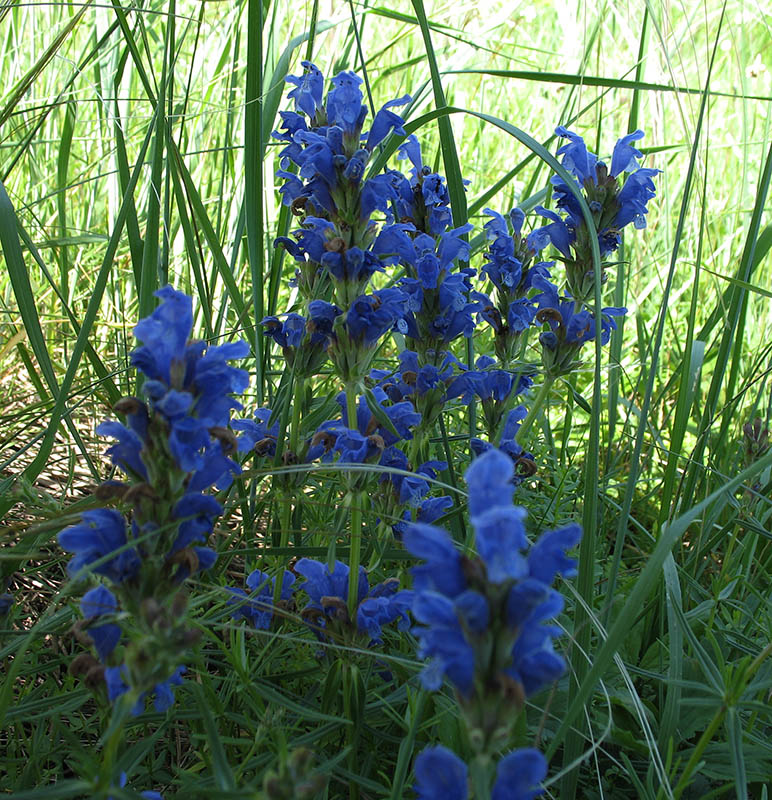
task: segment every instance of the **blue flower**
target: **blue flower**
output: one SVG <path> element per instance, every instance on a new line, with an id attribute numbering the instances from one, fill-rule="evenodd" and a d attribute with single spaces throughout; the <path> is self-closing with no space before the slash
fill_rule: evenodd
<path id="1" fill-rule="evenodd" d="M 348 598 L 348 586 L 349 566 L 337 560 L 331 572 L 328 565 L 308 558 L 304 558 L 297 561 L 294 570 L 306 579 L 302 587 L 312 600 L 313 607 L 324 610 L 324 598 L 340 598 L 345 602 Z M 367 574 L 363 566 L 359 566 L 359 572 L 357 598 L 357 603 L 361 602 L 368 593 L 368 583 Z"/>
<path id="2" fill-rule="evenodd" d="M 642 139 L 645 135 L 643 131 L 639 129 L 619 139 L 616 144 L 612 156 L 611 166 L 609 173 L 612 177 L 616 177 L 625 172 L 633 172 L 639 168 L 637 161 L 643 154 L 630 143 Z"/>
<path id="3" fill-rule="evenodd" d="M 539 336 L 542 346 L 556 354 L 552 360 L 559 365 L 560 372 L 567 363 L 569 369 L 574 357 L 583 344 L 595 338 L 597 326 L 593 313 L 584 308 L 577 308 L 577 304 L 572 297 L 559 295 L 556 287 L 548 281 L 539 279 L 536 284 L 542 291 L 534 299 L 539 308 L 535 320 L 540 323 L 547 322 L 551 330 L 544 332 Z M 627 313 L 625 308 L 607 307 L 602 309 L 600 331 L 602 345 L 607 344 L 616 325 L 613 318 Z"/>
<path id="4" fill-rule="evenodd" d="M 90 622 L 87 631 L 93 642 L 100 660 L 105 662 L 120 640 L 121 636 L 121 628 L 113 622 L 99 625 L 93 624 L 100 616 L 106 615 L 111 616 L 117 612 L 118 606 L 116 598 L 108 589 L 101 585 L 86 593 L 81 600 L 80 609 L 85 619 Z"/>
<path id="5" fill-rule="evenodd" d="M 406 299 L 405 295 L 400 289 L 388 288 L 373 292 L 371 295 L 362 295 L 355 299 L 346 314 L 345 325 L 349 334 L 352 339 L 361 341 L 367 347 L 373 347 L 384 333 L 392 329 L 399 320 L 404 317 Z"/>
<path id="6" fill-rule="evenodd" d="M 403 542 L 407 550 L 414 556 L 427 562 L 411 568 L 415 589 L 421 591 L 437 591 L 451 598 L 455 597 L 467 588 L 466 580 L 462 568 L 461 557 L 448 533 L 442 529 L 427 524 L 415 523 L 408 526 L 403 535 Z"/>
<path id="7" fill-rule="evenodd" d="M 184 378 L 186 347 L 193 323 L 192 298 L 167 285 L 153 293 L 163 301 L 149 317 L 139 321 L 133 332 L 136 338 L 143 342 L 143 346 L 133 351 L 130 358 L 133 365 L 139 369 L 150 379 L 163 381 L 166 385 L 181 383 Z M 176 374 L 172 375 L 173 366 Z"/>
<path id="8" fill-rule="evenodd" d="M 448 512 L 453 505 L 452 498 L 445 496 L 424 499 L 418 507 L 415 522 L 430 525 L 438 520 Z M 402 539 L 409 525 L 413 524 L 410 509 L 403 512 L 402 520 L 392 525 L 392 529 L 396 539 Z"/>
<path id="9" fill-rule="evenodd" d="M 301 614 L 307 619 L 312 619 L 316 611 L 317 620 L 314 626 L 315 632 L 320 639 L 324 638 L 321 629 L 336 624 L 351 628 L 352 623 L 347 610 L 349 566 L 337 560 L 331 572 L 327 564 L 304 558 L 298 561 L 294 569 L 306 579 L 302 587 L 312 600 Z M 359 566 L 356 610 L 353 625 L 358 633 L 368 635 L 371 644 L 381 642 L 381 627 L 399 619 L 399 629 L 405 629 L 409 622 L 406 611 L 412 606 L 413 595 L 412 591 L 398 591 L 399 581 L 394 577 L 370 589 L 366 570 Z"/>
<path id="10" fill-rule="evenodd" d="M 259 570 L 255 570 L 246 578 L 246 585 L 250 590 L 250 594 L 239 588 L 226 587 L 235 597 L 228 601 L 228 605 L 237 605 L 232 614 L 233 619 L 237 620 L 243 618 L 248 620 L 255 628 L 269 630 L 274 611 L 273 598 L 275 584 L 275 577 L 271 577 Z M 296 578 L 291 572 L 283 572 L 282 577 L 282 585 L 280 599 L 285 602 L 291 599 Z"/>
<path id="11" fill-rule="evenodd" d="M 554 649 L 553 640 L 563 632 L 556 626 L 544 624 L 561 612 L 563 597 L 549 586 L 557 574 L 571 575 L 576 563 L 565 556 L 565 550 L 577 544 L 581 530 L 574 525 L 544 534 L 536 545 L 529 547 L 523 524 L 525 512 L 511 504 L 513 464 L 509 456 L 493 448 L 475 460 L 466 472 L 470 511 L 479 559 L 463 558 L 446 532 L 427 524 L 407 523 L 403 539 L 408 552 L 426 562 L 413 568 L 414 588 L 413 615 L 420 625 L 413 630 L 419 642 L 418 656 L 430 660 L 420 675 L 425 688 L 438 690 L 446 676 L 455 687 L 463 709 L 479 722 L 480 709 L 500 708 L 502 726 L 510 726 L 522 707 L 522 695 L 526 697 L 558 679 L 565 671 L 565 662 Z M 522 686 L 522 693 L 501 692 L 504 676 Z"/>
<path id="12" fill-rule="evenodd" d="M 512 650 L 512 665 L 506 668 L 505 672 L 514 680 L 521 684 L 526 696 L 530 696 L 556 681 L 564 674 L 566 667 L 564 659 L 554 651 L 553 639 L 562 635 L 562 629 L 556 626 L 549 626 L 533 622 L 523 626 L 519 633 Z"/>
<path id="13" fill-rule="evenodd" d="M 269 407 L 255 410 L 256 422 L 249 419 L 232 421 L 232 429 L 243 432 L 238 443 L 238 449 L 243 452 L 254 448 L 259 455 L 271 457 L 275 455 L 280 426 L 278 418 L 273 424 L 269 425 L 273 412 Z"/>
<path id="14" fill-rule="evenodd" d="M 588 151 L 582 137 L 561 126 L 556 129 L 556 134 L 570 140 L 559 149 L 558 154 L 563 156 L 563 165 L 577 180 L 576 188 L 582 189 L 593 215 L 602 257 L 616 250 L 620 241 L 619 231 L 632 221 L 638 229 L 646 226 L 647 202 L 656 195 L 652 178 L 660 171 L 655 169 L 639 169 L 637 161 L 643 154 L 631 144 L 644 136 L 640 129 L 619 139 L 613 151 L 610 172 L 595 154 Z M 570 187 L 557 175 L 551 179 L 555 189 L 556 206 L 569 214 L 564 222 L 556 215 L 537 207 L 538 212 L 554 220 L 552 224 L 534 231 L 529 238 L 531 245 L 542 247 L 550 240 L 566 259 L 571 259 L 569 247 L 575 243 L 578 230 L 584 226 L 585 222 L 579 201 Z M 631 173 L 620 190 L 619 185 L 624 172 Z M 577 284 L 577 277 L 569 275 L 569 284 Z M 587 261 L 585 252 L 578 260 Z M 578 286 L 573 286 L 572 293 L 577 293 Z"/>
<path id="15" fill-rule="evenodd" d="M 187 342 L 192 329 L 192 299 L 168 285 L 153 293 L 163 301 L 149 317 L 142 320 L 135 326 L 134 333 L 144 344 L 132 352 L 130 361 L 150 379 L 144 388 L 154 406 L 170 419 L 188 412 L 210 426 L 227 426 L 230 410 L 242 407 L 228 395 L 241 392 L 248 386 L 248 372 L 227 365 L 229 360 L 243 358 L 250 350 L 244 341 L 208 347 L 202 342 Z M 179 391 L 190 395 L 188 409 L 181 405 Z"/>
<path id="16" fill-rule="evenodd" d="M 61 531 L 58 536 L 58 543 L 65 550 L 76 553 L 67 566 L 68 575 L 73 578 L 85 567 L 101 561 L 92 571 L 105 576 L 115 583 L 120 583 L 135 576 L 139 570 L 140 560 L 135 547 L 127 547 L 126 525 L 124 517 L 117 511 L 110 509 L 96 509 L 82 513 L 82 522 Z"/>
<path id="17" fill-rule="evenodd" d="M 168 710 L 175 701 L 173 687 L 182 684 L 182 675 L 186 670 L 185 666 L 179 666 L 167 679 L 156 684 L 151 691 L 155 694 L 153 704 L 156 711 L 162 713 Z M 128 675 L 126 664 L 114 667 L 106 667 L 104 675 L 110 702 L 114 702 L 121 696 L 130 690 L 127 683 Z M 145 709 L 145 700 L 150 692 L 145 691 L 141 693 L 131 712 L 131 716 L 138 716 Z"/>
<path id="18" fill-rule="evenodd" d="M 425 748 L 417 757 L 414 766 L 416 781 L 413 788 L 417 794 L 418 800 L 468 800 L 468 776 L 466 764 L 451 751 L 443 746 L 439 745 Z"/>
<path id="19" fill-rule="evenodd" d="M 317 299 L 310 302 L 308 306 L 308 315 L 307 328 L 311 338 L 311 344 L 320 345 L 326 348 L 335 338 L 333 327 L 335 320 L 342 312 L 337 306 L 322 300 Z"/>
<path id="20" fill-rule="evenodd" d="M 141 452 L 145 443 L 135 431 L 116 421 L 104 421 L 97 426 L 96 431 L 98 435 L 116 439 L 117 443 L 109 447 L 106 452 L 110 457 L 113 464 L 123 470 L 126 474 L 142 480 L 147 480 L 147 469 L 141 457 Z"/>
<path id="21" fill-rule="evenodd" d="M 344 133 L 350 135 L 356 133 L 360 130 L 367 113 L 367 109 L 362 102 L 363 98 L 361 89 L 362 79 L 351 71 L 339 73 L 330 80 L 334 88 L 328 92 L 326 104 L 327 117 L 329 124 L 340 127 Z"/>
<path id="22" fill-rule="evenodd" d="M 566 556 L 565 551 L 575 546 L 580 541 L 582 533 L 579 525 L 573 524 L 559 529 L 544 532 L 530 550 L 528 556 L 529 571 L 531 576 L 547 584 L 551 584 L 558 573 L 564 577 L 573 577 L 576 573 L 576 560 Z"/>
<path id="23" fill-rule="evenodd" d="M 502 583 L 509 580 L 522 578 L 528 574 L 528 563 L 522 553 L 528 546 L 523 520 L 527 517 L 525 510 L 518 507 L 492 507 L 472 518 L 475 529 L 475 539 L 477 551 L 485 564 L 488 579 L 493 583 Z"/>
<path id="24" fill-rule="evenodd" d="M 417 621 L 424 624 L 414 628 L 413 632 L 419 642 L 418 658 L 431 659 L 419 675 L 424 688 L 433 691 L 439 690 L 446 675 L 463 696 L 469 696 L 472 692 L 475 675 L 476 654 L 462 627 L 460 613 L 453 600 L 441 593 L 429 591 L 417 591 L 414 598 L 412 612 Z"/>
<path id="25" fill-rule="evenodd" d="M 402 136 L 407 135 L 403 127 L 404 121 L 401 116 L 389 110 L 394 107 L 399 107 L 411 102 L 412 99 L 408 94 L 400 98 L 389 101 L 377 112 L 373 120 L 365 146 L 370 152 L 379 144 L 391 133 Z"/>
<path id="26" fill-rule="evenodd" d="M 571 246 L 577 236 L 573 225 L 568 224 L 556 213 L 541 206 L 536 206 L 535 211 L 542 216 L 550 220 L 550 224 L 533 230 L 528 236 L 528 246 L 537 251 L 541 251 L 551 243 L 567 259 L 571 258 Z"/>
<path id="27" fill-rule="evenodd" d="M 648 168 L 641 168 L 630 175 L 617 196 L 617 201 L 619 205 L 619 211 L 614 220 L 615 228 L 621 228 L 632 222 L 638 230 L 646 227 L 646 215 L 648 211 L 647 204 L 656 194 L 653 178 L 662 171 Z"/>
<path id="28" fill-rule="evenodd" d="M 324 79 L 320 70 L 311 61 L 302 61 L 301 64 L 305 69 L 304 75 L 298 77 L 290 75 L 285 76 L 286 82 L 296 87 L 288 93 L 288 97 L 294 100 L 296 110 L 302 112 L 312 119 L 316 116 L 316 112 L 322 105 L 322 97 L 324 85 Z"/>
<path id="29" fill-rule="evenodd" d="M 176 504 L 173 511 L 175 519 L 181 520 L 179 526 L 177 535 L 170 554 L 173 554 L 197 542 L 205 542 L 213 528 L 214 520 L 223 512 L 223 508 L 213 496 L 195 492 L 185 494 Z"/>
<path id="30" fill-rule="evenodd" d="M 397 579 L 391 579 L 375 586 L 369 594 L 358 606 L 356 612 L 356 626 L 359 631 L 368 635 L 371 643 L 378 643 L 382 642 L 381 633 L 382 627 L 395 621 L 399 630 L 406 630 L 409 625 L 409 618 L 406 612 L 412 607 L 414 595 L 412 591 L 406 590 L 398 591 L 399 584 Z"/>
<path id="31" fill-rule="evenodd" d="M 474 519 L 492 508 L 510 508 L 512 504 L 512 497 L 514 488 L 511 482 L 514 471 L 513 463 L 506 455 L 497 450 L 493 450 L 474 460 L 465 473 L 469 497 L 469 514 Z"/>
<path id="32" fill-rule="evenodd" d="M 373 252 L 356 247 L 351 247 L 337 251 L 326 251 L 321 258 L 321 263 L 335 280 L 341 282 L 361 283 L 367 281 L 374 273 L 383 269 L 380 261 Z"/>
<path id="33" fill-rule="evenodd" d="M 276 342 L 280 347 L 284 348 L 291 347 L 295 348 L 299 346 L 304 336 L 306 324 L 306 319 L 302 316 L 295 313 L 288 313 L 283 323 L 278 317 L 274 316 L 265 317 L 260 324 L 266 328 L 266 334 Z"/>
<path id="34" fill-rule="evenodd" d="M 547 773 L 547 761 L 541 752 L 533 748 L 524 748 L 512 752 L 500 760 L 497 766 L 496 777 L 492 793 L 491 800 L 533 800 L 544 792 L 541 784 Z"/>
<path id="35" fill-rule="evenodd" d="M 596 182 L 597 177 L 596 168 L 598 160 L 596 155 L 588 151 L 582 137 L 575 133 L 568 130 L 563 126 L 558 126 L 555 130 L 556 135 L 564 138 L 568 138 L 569 142 L 558 149 L 557 154 L 563 156 L 563 166 L 577 178 L 579 182 L 589 181 Z"/>
<path id="36" fill-rule="evenodd" d="M 390 482 L 393 486 L 400 504 L 408 504 L 415 507 L 419 505 L 420 501 L 430 490 L 430 485 L 426 478 L 435 480 L 438 472 L 447 469 L 447 463 L 438 461 L 427 461 L 419 466 L 412 475 L 405 475 L 388 472 L 383 473 L 379 478 L 379 482 Z M 410 472 L 410 466 L 404 453 L 395 447 L 389 447 L 384 453 L 379 464 L 383 466 Z"/>

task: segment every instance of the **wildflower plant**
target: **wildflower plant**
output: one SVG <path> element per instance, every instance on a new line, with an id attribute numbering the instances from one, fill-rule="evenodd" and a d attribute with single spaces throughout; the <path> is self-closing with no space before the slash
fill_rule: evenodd
<path id="1" fill-rule="evenodd" d="M 59 533 L 60 547 L 74 554 L 66 569 L 73 580 L 100 577 L 105 581 L 84 594 L 80 605 L 84 619 L 75 629 L 80 640 L 95 647 L 97 658 L 86 652 L 77 657 L 70 668 L 75 674 L 83 674 L 90 686 L 103 685 L 110 702 L 128 694 L 134 715 L 143 711 L 146 697 L 152 694 L 156 711 L 166 711 L 174 701 L 173 687 L 180 684 L 186 668 L 180 663 L 199 636 L 188 618 L 186 580 L 214 565 L 218 553 L 206 545 L 215 521 L 224 509 L 209 490 L 227 488 L 241 468 L 233 459 L 238 441 L 228 427 L 231 411 L 242 408 L 233 396 L 242 393 L 248 383 L 248 373 L 227 363 L 245 356 L 249 348 L 242 341 L 213 346 L 190 340 L 193 325 L 192 298 L 167 286 L 156 292 L 162 304 L 135 327 L 134 334 L 143 344 L 131 353 L 131 363 L 143 373 L 142 398 L 126 397 L 114 406 L 127 422 L 104 421 L 96 431 L 116 441 L 106 450 L 114 465 L 124 473 L 125 481 L 109 480 L 97 489 L 97 498 L 118 504 L 120 508 L 100 508 L 84 512 L 80 522 Z"/>
<path id="2" fill-rule="evenodd" d="M 476 558 L 466 557 L 443 529 L 423 524 L 408 525 L 404 535 L 405 548 L 423 563 L 412 568 L 414 595 L 412 611 L 418 625 L 414 628 L 420 658 L 429 659 L 420 677 L 425 688 L 437 691 L 447 679 L 453 686 L 473 755 L 473 781 L 478 797 L 487 797 L 497 756 L 510 742 L 514 727 L 528 697 L 558 680 L 565 671 L 565 662 L 552 643 L 563 631 L 549 622 L 563 609 L 563 597 L 551 586 L 558 574 L 568 578 L 576 573 L 576 562 L 564 553 L 579 542 L 581 531 L 576 524 L 544 533 L 530 545 L 524 527 L 525 510 L 512 505 L 514 465 L 508 456 L 493 448 L 476 459 L 466 472 L 470 518 L 475 531 Z M 535 751 L 526 758 L 534 774 L 540 772 L 543 758 Z M 434 797 L 427 787 L 420 796 Z M 423 784 L 432 783 L 428 769 Z M 466 797 L 459 787 L 457 797 Z"/>
<path id="3" fill-rule="evenodd" d="M 255 320 L 269 359 L 256 367 L 260 376 L 279 374 L 264 407 L 244 411 L 237 398 L 248 387 L 248 373 L 230 363 L 250 355 L 245 342 L 210 345 L 193 339 L 193 300 L 168 285 L 156 292 L 160 305 L 133 329 L 140 344 L 129 356 L 139 375 L 137 394 L 113 405 L 120 420 L 103 421 L 96 432 L 112 440 L 107 453 L 118 475 L 97 487 L 97 506 L 59 534 L 60 547 L 73 555 L 66 569 L 76 589 L 83 586 L 74 636 L 83 648 L 69 669 L 115 708 L 98 791 L 121 794 L 127 778 L 115 763 L 125 717 L 143 713 L 150 699 L 159 714 L 172 708 L 200 633 L 188 600 L 199 578 L 219 557 L 210 539 L 223 507 L 218 494 L 243 475 L 242 514 L 268 508 L 270 522 L 255 514 L 256 541 L 245 541 L 246 578 L 223 577 L 215 607 L 222 625 L 240 631 L 222 650 L 235 659 L 257 640 L 264 663 L 278 664 L 260 691 L 246 693 L 250 710 L 269 719 L 277 683 L 291 679 L 295 698 L 281 709 L 281 725 L 264 725 L 279 752 L 271 765 L 253 741 L 240 769 L 231 773 L 214 744 L 220 789 L 236 791 L 235 778 L 252 783 L 244 791 L 269 798 L 316 797 L 329 791 L 324 770 L 347 781 L 350 800 L 378 787 L 357 772 L 377 749 L 378 709 L 400 722 L 399 787 L 411 782 L 418 800 L 531 800 L 543 794 L 548 760 L 529 740 L 526 703 L 562 679 L 568 666 L 557 644 L 564 598 L 553 584 L 576 575 L 577 562 L 567 554 L 582 538 L 576 523 L 529 536 L 526 509 L 512 503 L 516 490 L 525 504 L 540 459 L 527 438 L 556 380 L 570 380 L 589 341 L 605 346 L 627 309 L 595 304 L 627 227 L 644 228 L 657 170 L 640 167 L 639 130 L 619 140 L 607 168 L 573 131 L 557 128 L 564 173 L 552 179 L 554 209 L 535 208 L 545 225 L 515 207 L 507 215 L 487 208 L 482 236 L 451 213 L 450 188 L 405 126 L 414 101 L 408 94 L 387 102 L 369 119 L 360 76 L 345 70 L 329 78 L 308 59 L 301 74 L 286 76 L 293 110 L 279 112 L 279 191 L 290 226 L 274 242 L 292 261 L 290 305 Z M 442 691 L 459 713 L 455 751 L 438 744 L 424 707 L 428 694 Z M 317 772 L 312 753 L 284 740 L 284 728 L 310 736 L 319 720 L 319 749 L 335 753 Z M 768 447 L 761 423 L 746 428 L 748 459 L 760 457 Z M 464 470 L 468 502 L 441 493 Z M 469 419 L 469 433 L 447 430 L 463 410 Z M 389 167 L 388 154 L 396 154 L 406 171 Z M 249 729 L 249 713 L 239 710 L 238 727 Z M 240 668 L 228 676 L 228 686 L 249 672 Z M 577 193 L 585 199 L 593 220 L 585 219 Z M 14 598 L 1 595 L 0 619 Z M 600 287 L 592 258 L 600 250 Z"/>

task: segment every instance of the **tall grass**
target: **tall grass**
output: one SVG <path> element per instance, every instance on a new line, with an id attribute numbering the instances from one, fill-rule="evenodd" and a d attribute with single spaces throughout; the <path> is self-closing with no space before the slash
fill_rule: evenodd
<path id="1" fill-rule="evenodd" d="M 741 425 L 757 416 L 769 422 L 772 154 L 772 34 L 763 3 L 560 3 L 271 3 L 114 2 L 106 4 L 7 3 L 0 11 L 0 232 L 5 269 L 0 278 L 0 511 L 4 517 L 0 573 L 19 598 L 13 626 L 0 631 L 4 678 L 0 699 L 5 755 L 0 788 L 21 798 L 82 796 L 96 767 L 97 720 L 82 711 L 91 696 L 66 676 L 73 611 L 54 534 L 91 501 L 86 489 L 103 475 L 94 427 L 118 398 L 135 390 L 127 359 L 133 322 L 153 308 L 153 290 L 167 281 L 195 296 L 196 329 L 212 341 L 242 336 L 251 344 L 252 406 L 287 399 L 281 357 L 266 344 L 255 322 L 293 302 L 285 283 L 292 267 L 271 244 L 293 225 L 275 190 L 276 149 L 271 139 L 284 93 L 284 75 L 309 56 L 328 74 L 345 67 L 365 73 L 375 103 L 410 91 L 409 129 L 420 134 L 428 160 L 448 175 L 456 224 L 480 221 L 482 208 L 532 207 L 546 199 L 555 124 L 569 124 L 606 156 L 618 135 L 642 126 L 647 163 L 664 171 L 645 236 L 630 237 L 615 275 L 614 296 L 632 312 L 614 340 L 608 364 L 598 355 L 564 387 L 569 403 L 545 413 L 539 484 L 521 500 L 545 526 L 573 516 L 585 524 L 579 576 L 570 613 L 572 679 L 542 711 L 543 743 L 553 760 L 549 791 L 556 797 L 761 797 L 772 777 L 769 663 L 772 457 L 745 463 Z M 406 683 L 387 696 L 368 697 L 361 713 L 376 749 L 355 773 L 343 753 L 332 755 L 346 721 L 300 693 L 315 664 L 293 656 L 292 636 L 248 636 L 229 621 L 222 594 L 223 574 L 281 549 L 267 546 L 277 515 L 254 470 L 232 490 L 218 548 L 228 555 L 200 585 L 196 601 L 209 623 L 197 680 L 174 715 L 154 719 L 121 758 L 123 770 L 137 767 L 180 797 L 253 797 L 248 785 L 292 744 L 316 746 L 334 798 L 352 781 L 365 797 L 407 797 L 414 741 L 441 727 L 448 742 L 458 736 L 450 702 Z M 326 554 L 339 525 L 330 490 L 308 499 L 292 554 Z M 417 663 L 399 659 L 390 667 L 401 676 L 415 675 Z M 475 425 L 473 409 L 452 433 L 468 438 Z M 484 238 L 474 233 L 471 264 L 478 265 Z"/>

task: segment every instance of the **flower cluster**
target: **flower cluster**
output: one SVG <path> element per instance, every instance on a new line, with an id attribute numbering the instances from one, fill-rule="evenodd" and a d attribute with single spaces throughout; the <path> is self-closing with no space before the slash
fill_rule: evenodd
<path id="1" fill-rule="evenodd" d="M 519 355 L 524 339 L 523 335 L 533 323 L 535 311 L 534 303 L 529 296 L 536 277 L 549 278 L 553 262 L 537 261 L 538 252 L 522 231 L 525 215 L 520 208 L 512 209 L 506 218 L 488 207 L 483 211 L 492 218 L 483 226 L 490 244 L 485 256 L 487 262 L 481 271 L 495 287 L 495 303 L 488 304 L 480 315 L 493 328 L 495 352 L 504 366 L 511 365 Z"/>
<path id="2" fill-rule="evenodd" d="M 539 335 L 539 341 L 542 347 L 542 362 L 547 376 L 556 377 L 570 372 L 578 365 L 578 355 L 584 344 L 595 339 L 598 334 L 597 320 L 592 312 L 582 307 L 570 296 L 561 296 L 553 283 L 543 279 L 537 279 L 536 287 L 542 290 L 534 299 L 538 309 L 535 316 L 535 321 L 548 327 Z M 609 341 L 612 331 L 617 328 L 613 318 L 623 316 L 628 309 L 618 307 L 609 307 L 601 309 L 600 332 L 601 344 L 605 346 Z"/>
<path id="3" fill-rule="evenodd" d="M 192 298 L 167 286 L 156 292 L 162 303 L 135 327 L 134 334 L 143 344 L 131 354 L 131 363 L 144 374 L 143 399 L 127 397 L 115 406 L 127 422 L 105 421 L 96 431 L 117 440 L 107 451 L 115 465 L 127 475 L 127 482 L 109 481 L 97 489 L 97 497 L 117 500 L 131 509 L 131 523 L 116 509 L 104 508 L 83 512 L 81 522 L 62 531 L 57 538 L 62 548 L 73 553 L 67 572 L 76 579 L 89 573 L 105 577 L 112 589 L 101 585 L 84 595 L 81 610 L 86 620 L 79 633 L 94 645 L 100 661 L 84 656 L 72 668 L 93 681 L 102 675 L 110 701 L 132 690 L 135 714 L 142 710 L 146 694 L 154 692 L 156 710 L 166 710 L 173 700 L 172 686 L 180 684 L 183 669 L 177 661 L 197 637 L 185 624 L 186 602 L 182 584 L 189 576 L 213 566 L 217 553 L 205 545 L 223 506 L 207 491 L 213 486 L 226 489 L 241 469 L 231 456 L 237 448 L 236 438 L 228 428 L 231 410 L 242 408 L 232 395 L 241 393 L 248 385 L 248 374 L 227 362 L 247 355 L 248 347 L 243 341 L 214 346 L 189 339 L 193 327 Z M 127 645 L 119 648 L 123 638 L 117 619 L 127 618 L 133 625 Z"/>
<path id="4" fill-rule="evenodd" d="M 412 610 L 420 625 L 414 629 L 420 644 L 419 656 L 430 659 L 421 676 L 425 688 L 437 690 L 446 677 L 453 684 L 477 748 L 483 750 L 505 741 L 511 726 L 523 706 L 525 698 L 562 676 L 566 664 L 551 643 L 561 630 L 545 623 L 559 613 L 563 604 L 561 595 L 549 587 L 557 574 L 569 576 L 575 573 L 575 562 L 563 553 L 578 542 L 581 530 L 575 525 L 545 533 L 530 547 L 523 526 L 525 511 L 511 505 L 513 466 L 511 459 L 494 448 L 477 458 L 466 471 L 470 513 L 478 556 L 473 560 L 461 554 L 445 530 L 422 524 L 408 525 L 403 542 L 410 553 L 425 562 L 412 569 L 415 593 Z"/>
<path id="5" fill-rule="evenodd" d="M 335 642 L 341 644 L 374 644 L 382 642 L 382 626 L 397 621 L 400 630 L 406 629 L 410 623 L 407 614 L 413 599 L 413 591 L 399 589 L 399 579 L 392 578 L 370 588 L 366 570 L 360 566 L 358 570 L 355 609 L 353 616 L 349 611 L 348 601 L 350 569 L 341 561 L 335 561 L 332 571 L 328 565 L 305 557 L 296 563 L 294 570 L 305 579 L 302 588 L 311 600 L 300 613 L 321 642 Z"/>
<path id="6" fill-rule="evenodd" d="M 254 628 L 266 630 L 270 628 L 276 610 L 285 611 L 290 607 L 296 579 L 292 572 L 282 572 L 281 577 L 281 589 L 278 594 L 278 603 L 274 606 L 274 596 L 276 592 L 276 579 L 259 570 L 253 570 L 246 579 L 246 584 L 250 591 L 249 595 L 241 588 L 225 587 L 233 596 L 227 603 L 235 608 L 232 613 L 233 620 L 246 619 Z"/>
<path id="7" fill-rule="evenodd" d="M 648 203 L 656 194 L 653 179 L 660 171 L 656 169 L 638 167 L 638 160 L 643 154 L 632 144 L 644 137 L 643 131 L 638 130 L 619 139 L 613 151 L 610 168 L 588 149 L 581 136 L 559 125 L 555 134 L 570 141 L 557 151 L 563 157 L 562 164 L 575 180 L 571 188 L 558 175 L 552 178 L 556 203 L 559 210 L 565 212 L 565 218 L 540 206 L 535 210 L 551 222 L 531 232 L 528 238 L 529 245 L 538 251 L 551 243 L 558 251 L 566 267 L 567 286 L 572 297 L 581 304 L 590 301 L 594 293 L 594 274 L 592 268 L 592 237 L 597 237 L 601 259 L 613 252 L 619 247 L 621 230 L 632 222 L 636 228 L 645 228 Z M 593 227 L 589 230 L 575 192 L 583 193 L 593 217 Z M 630 172 L 623 184 L 622 175 Z"/>
<path id="8" fill-rule="evenodd" d="M 562 596 L 550 586 L 557 575 L 570 576 L 575 573 L 575 561 L 565 556 L 565 550 L 577 544 L 582 532 L 576 524 L 546 533 L 530 546 L 523 525 L 525 510 L 511 505 L 513 461 L 497 449 L 490 449 L 474 461 L 466 472 L 470 518 L 475 531 L 476 559 L 462 555 L 445 530 L 426 524 L 407 525 L 403 540 L 408 551 L 423 562 L 411 570 L 414 581 L 413 615 L 419 624 L 413 629 L 419 643 L 418 656 L 430 659 L 420 676 L 424 687 L 437 691 L 446 678 L 452 683 L 462 712 L 473 753 L 473 767 L 478 774 L 474 785 L 493 786 L 492 797 L 502 800 L 524 800 L 538 796 L 547 767 L 544 757 L 534 749 L 517 750 L 499 760 L 493 777 L 494 756 L 508 744 L 513 726 L 523 709 L 526 698 L 558 679 L 565 671 L 565 663 L 552 644 L 562 630 L 547 623 L 563 609 Z M 441 746 L 422 752 L 415 763 L 417 797 L 427 800 L 468 797 L 467 766 L 458 756 Z"/>

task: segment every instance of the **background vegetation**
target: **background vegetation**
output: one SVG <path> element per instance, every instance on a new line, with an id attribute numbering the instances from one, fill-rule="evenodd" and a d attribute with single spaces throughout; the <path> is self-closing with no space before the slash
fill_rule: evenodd
<path id="1" fill-rule="evenodd" d="M 631 310 L 600 377 L 604 409 L 596 437 L 590 407 L 595 379 L 590 363 L 564 388 L 568 401 L 548 414 L 537 454 L 541 476 L 520 497 L 543 527 L 573 516 L 586 524 L 579 576 L 565 616 L 575 680 L 534 712 L 552 760 L 550 794 L 556 797 L 765 796 L 772 777 L 769 650 L 772 630 L 769 460 L 743 440 L 743 423 L 770 415 L 770 178 L 772 174 L 772 34 L 764 3 L 453 3 L 173 2 L 145 3 L 6 3 L 0 10 L 0 233 L 5 267 L 0 277 L 0 508 L 4 518 L 0 572 L 18 603 L 0 629 L 3 767 L 0 790 L 28 798 L 81 796 L 98 762 L 100 724 L 88 692 L 67 676 L 74 611 L 55 534 L 91 502 L 90 486 L 106 474 L 94 428 L 120 396 L 131 393 L 135 376 L 127 369 L 133 323 L 153 307 L 152 288 L 165 280 L 196 296 L 197 330 L 211 340 L 243 336 L 253 344 L 250 410 L 271 400 L 283 362 L 261 342 L 254 321 L 287 307 L 290 264 L 271 243 L 292 224 L 274 189 L 275 147 L 270 138 L 285 91 L 283 79 L 309 53 L 327 76 L 343 68 L 366 71 L 376 104 L 407 92 L 420 99 L 409 119 L 441 173 L 457 159 L 467 180 L 468 217 L 477 224 L 484 207 L 532 206 L 545 200 L 549 170 L 498 121 L 516 126 L 554 150 L 554 125 L 569 124 L 606 156 L 619 135 L 641 126 L 647 165 L 663 169 L 645 235 L 630 236 L 613 295 Z M 229 621 L 221 586 L 263 554 L 272 500 L 257 480 L 237 483 L 218 533 L 218 549 L 229 554 L 200 584 L 196 601 L 210 630 L 192 688 L 169 716 L 148 714 L 137 726 L 121 764 L 170 796 L 251 797 L 247 785 L 280 760 L 289 743 L 317 746 L 335 798 L 350 780 L 359 783 L 363 797 L 400 797 L 409 780 L 411 743 L 438 725 L 452 740 L 451 704 L 404 686 L 392 696 L 367 698 L 373 749 L 356 774 L 334 753 L 342 722 L 308 703 L 302 688 L 317 668 L 310 648 L 299 655 L 291 636 L 246 635 Z M 330 508 L 319 493 L 310 501 L 304 527 L 335 536 Z M 453 132 L 439 136 L 443 91 Z M 406 654 L 403 675 L 414 675 L 419 665 Z"/>

